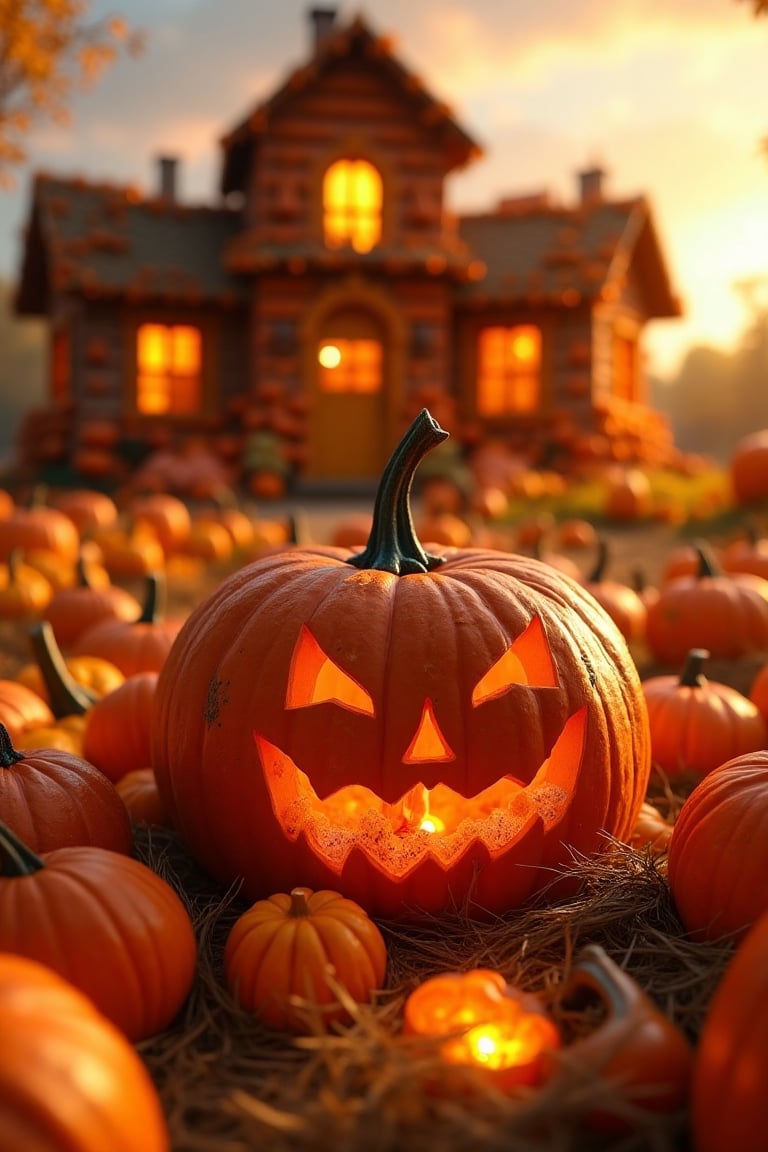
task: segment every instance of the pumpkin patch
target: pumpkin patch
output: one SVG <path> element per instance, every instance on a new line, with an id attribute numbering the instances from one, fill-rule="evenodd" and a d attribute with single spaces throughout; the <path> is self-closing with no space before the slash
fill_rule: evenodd
<path id="1" fill-rule="evenodd" d="M 759 766 L 766 739 L 758 674 L 765 656 L 690 652 L 691 667 L 661 667 L 643 632 L 623 629 L 587 587 L 590 553 L 574 544 L 571 572 L 556 553 L 532 544 L 533 557 L 509 552 L 514 522 L 478 522 L 473 504 L 462 539 L 422 538 L 412 507 L 414 474 L 443 432 L 426 412 L 412 426 L 387 467 L 365 533 L 335 546 L 313 531 L 257 550 L 245 539 L 197 570 L 188 565 L 198 525 L 217 523 L 215 509 L 193 509 L 187 536 L 170 548 L 157 582 L 140 573 L 123 579 L 135 606 L 163 593 L 181 625 L 153 670 L 59 648 L 52 625 L 33 614 L 0 622 L 0 644 L 17 645 L 0 692 L 9 721 L 0 816 L 9 826 L 0 873 L 1 949 L 33 950 L 89 993 L 137 1046 L 166 1107 L 169 1148 L 233 1142 L 287 1151 L 333 1146 L 343 1128 L 355 1152 L 375 1125 L 385 1146 L 416 1152 L 434 1142 L 483 1152 L 489 1139 L 549 1151 L 557 1146 L 634 1152 L 703 1140 L 696 1062 L 714 1064 L 705 1024 L 716 987 L 758 907 L 763 790 L 740 760 Z M 632 529 L 603 527 L 590 543 L 625 579 L 641 565 L 659 585 L 646 610 L 663 594 L 662 567 L 632 542 Z M 101 613 L 119 627 L 116 648 L 153 622 L 134 609 L 116 621 L 101 600 L 81 598 L 61 616 L 85 633 Z M 710 805 L 697 795 L 696 775 L 723 787 Z M 61 833 L 65 848 L 35 837 L 34 827 Z M 665 675 L 659 710 L 651 703 L 660 673 Z M 79 753 L 61 750 L 70 733 Z M 23 809 L 13 821 L 9 796 Z"/>

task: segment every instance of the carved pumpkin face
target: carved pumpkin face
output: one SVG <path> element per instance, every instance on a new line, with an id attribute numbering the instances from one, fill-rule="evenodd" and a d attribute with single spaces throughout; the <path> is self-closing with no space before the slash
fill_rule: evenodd
<path id="1" fill-rule="evenodd" d="M 505 553 L 449 549 L 432 569 L 396 574 L 373 565 L 350 566 L 347 549 L 316 548 L 272 554 L 237 572 L 192 613 L 168 657 L 156 691 L 153 762 L 161 792 L 188 846 L 209 871 L 227 882 L 241 875 L 249 897 L 300 885 L 338 889 L 374 914 L 401 916 L 409 905 L 435 912 L 456 900 L 495 912 L 514 907 L 570 860 L 572 849 L 590 855 L 606 845 L 605 834 L 628 835 L 645 792 L 650 763 L 645 703 L 634 664 L 615 625 L 583 589 L 546 564 Z"/>

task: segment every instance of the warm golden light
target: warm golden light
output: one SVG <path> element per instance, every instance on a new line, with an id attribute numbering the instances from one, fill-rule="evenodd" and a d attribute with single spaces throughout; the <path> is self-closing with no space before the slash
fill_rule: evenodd
<path id="1" fill-rule="evenodd" d="M 373 790 L 358 784 L 344 786 L 325 798 L 318 797 L 309 777 L 286 753 L 255 731 L 253 735 L 275 815 L 286 837 L 295 841 L 301 834 L 331 869 L 340 872 L 353 849 L 358 849 L 374 864 L 393 877 L 405 877 L 428 855 L 444 868 L 451 868 L 480 839 L 492 860 L 506 852 L 512 844 L 556 827 L 568 810 L 581 774 L 587 719 L 586 707 L 569 717 L 551 752 L 528 785 L 507 774 L 476 795 L 466 797 L 442 782 L 429 789 L 419 782 L 394 804 L 384 801 Z M 295 698 L 312 697 L 313 692 L 300 689 Z"/>
<path id="2" fill-rule="evenodd" d="M 382 383 L 382 347 L 379 341 L 372 339 L 354 339 L 340 338 L 331 342 L 325 342 L 319 347 L 318 360 L 320 367 L 320 387 L 324 392 L 373 394 L 380 390 Z"/>
<path id="3" fill-rule="evenodd" d="M 374 715 L 374 706 L 370 694 L 324 652 L 308 628 L 304 626 L 301 631 L 293 655 L 289 674 L 286 698 L 286 709 L 300 708 L 327 702 L 333 702 L 346 708 L 369 715 Z"/>
<path id="4" fill-rule="evenodd" d="M 512 327 L 492 326 L 481 329 L 478 338 L 477 371 L 477 411 L 486 416 L 531 412 L 538 409 L 540 402 L 541 337 L 540 329 L 533 325 L 521 325 Z"/>
<path id="5" fill-rule="evenodd" d="M 423 706 L 421 718 L 416 732 L 403 758 L 403 763 L 445 762 L 455 759 L 455 755 L 441 731 L 430 699 L 426 699 Z"/>
<path id="6" fill-rule="evenodd" d="M 342 159 L 331 165 L 325 173 L 323 185 L 324 231 L 326 244 L 330 247 L 350 246 L 359 253 L 369 252 L 380 241 L 381 227 L 382 183 L 378 172 L 368 161 Z"/>
<path id="7" fill-rule="evenodd" d="M 404 1028 L 406 1034 L 446 1038 L 440 1046 L 441 1055 L 447 1063 L 482 1067 L 495 1075 L 500 1087 L 539 1083 L 546 1074 L 545 1054 L 561 1045 L 558 1029 L 534 996 L 507 985 L 501 973 L 487 968 L 476 968 L 464 973 L 445 973 L 429 978 L 412 992 L 405 1003 Z"/>
<path id="8" fill-rule="evenodd" d="M 201 403 L 202 344 L 200 331 L 194 327 L 186 325 L 169 326 L 150 323 L 139 326 L 137 336 L 137 407 L 139 411 L 148 414 L 172 413 L 179 414 L 198 411 Z"/>
<path id="9" fill-rule="evenodd" d="M 323 368 L 332 369 L 338 367 L 342 359 L 341 351 L 337 345 L 333 344 L 325 344 L 320 347 L 318 355 L 318 361 Z"/>
<path id="10" fill-rule="evenodd" d="M 556 687 L 558 683 L 556 670 L 541 622 L 539 617 L 533 617 L 528 627 L 482 677 L 473 690 L 472 705 L 477 706 L 504 693 L 515 684 L 533 685 L 537 687 Z"/>

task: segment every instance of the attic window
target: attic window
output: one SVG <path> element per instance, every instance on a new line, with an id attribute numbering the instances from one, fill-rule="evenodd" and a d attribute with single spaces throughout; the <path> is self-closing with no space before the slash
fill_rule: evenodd
<path id="1" fill-rule="evenodd" d="M 478 342 L 477 409 L 480 415 L 488 417 L 530 413 L 539 409 L 541 398 L 541 332 L 535 325 L 490 326 L 480 330 Z"/>
<path id="2" fill-rule="evenodd" d="M 185 325 L 170 326 L 150 323 L 139 326 L 137 340 L 137 408 L 139 412 L 150 415 L 161 414 L 188 414 L 200 411 L 202 391 L 201 370 L 201 333 L 196 327 Z"/>
<path id="3" fill-rule="evenodd" d="M 325 241 L 329 248 L 336 248 L 348 245 L 360 253 L 369 252 L 381 239 L 382 184 L 379 172 L 368 161 L 342 159 L 331 165 L 326 171 L 323 182 L 323 221 Z"/>

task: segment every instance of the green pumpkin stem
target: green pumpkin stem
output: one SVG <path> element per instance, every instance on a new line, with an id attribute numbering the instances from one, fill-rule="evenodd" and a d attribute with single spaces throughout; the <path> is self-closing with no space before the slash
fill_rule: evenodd
<path id="1" fill-rule="evenodd" d="M 34 657 L 42 675 L 47 691 L 51 710 L 57 719 L 67 715 L 83 715 L 95 701 L 96 697 L 76 681 L 67 667 L 49 621 L 44 620 L 30 627 L 29 637 Z"/>
<path id="2" fill-rule="evenodd" d="M 30 876 L 45 866 L 43 860 L 36 854 L 14 834 L 8 826 L 0 821 L 0 860 L 2 864 L 0 874 L 4 878 Z"/>
<path id="3" fill-rule="evenodd" d="M 372 527 L 368 542 L 363 552 L 349 558 L 347 562 L 361 569 L 374 569 L 400 575 L 426 572 L 438 566 L 444 558 L 428 554 L 417 538 L 411 514 L 410 493 L 416 469 L 427 453 L 449 435 L 434 419 L 425 407 L 417 416 L 394 451 L 383 473 L 375 501 Z"/>
<path id="4" fill-rule="evenodd" d="M 599 537 L 597 544 L 597 557 L 593 568 L 587 577 L 587 582 L 596 584 L 602 582 L 604 578 L 609 556 L 608 544 L 604 537 Z"/>
<path id="5" fill-rule="evenodd" d="M 721 575 L 721 572 L 711 548 L 707 542 L 702 540 L 697 540 L 693 546 L 698 558 L 698 564 L 695 576 L 699 579 L 715 577 Z"/>
<path id="6" fill-rule="evenodd" d="M 81 550 L 78 554 L 75 566 L 76 582 L 77 586 L 90 589 L 92 587 L 85 559 Z"/>
<path id="7" fill-rule="evenodd" d="M 167 589 L 164 576 L 159 571 L 146 575 L 145 596 L 142 608 L 142 612 L 136 623 L 145 623 L 152 624 L 161 622 L 165 615 L 167 595 Z"/>
<path id="8" fill-rule="evenodd" d="M 0 767 L 5 768 L 9 768 L 25 758 L 23 753 L 14 748 L 10 735 L 4 724 L 0 723 Z"/>
<path id="9" fill-rule="evenodd" d="M 703 675 L 703 668 L 710 655 L 709 649 L 690 649 L 687 655 L 679 680 L 679 687 L 702 687 L 706 681 Z"/>

